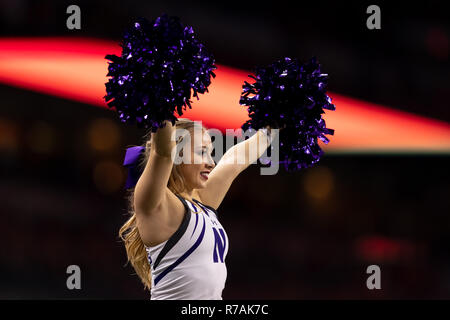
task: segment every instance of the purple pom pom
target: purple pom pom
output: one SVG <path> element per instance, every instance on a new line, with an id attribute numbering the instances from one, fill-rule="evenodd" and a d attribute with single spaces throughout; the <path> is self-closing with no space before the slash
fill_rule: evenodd
<path id="1" fill-rule="evenodd" d="M 107 76 L 112 76 L 105 85 L 107 93 L 104 97 L 109 107 L 114 107 L 119 114 L 120 120 L 127 123 L 136 123 L 139 128 L 149 128 L 154 132 L 160 127 L 164 127 L 163 120 L 169 120 L 174 124 L 177 119 L 174 114 L 175 109 L 180 117 L 188 105 L 190 109 L 191 88 L 198 101 L 198 93 L 208 92 L 207 87 L 211 84 L 210 77 L 216 75 L 211 71 L 216 69 L 213 56 L 208 53 L 204 46 L 195 36 L 192 27 L 188 26 L 184 27 L 180 22 L 178 17 L 170 17 L 164 14 L 151 22 L 140 16 L 124 34 L 121 45 L 122 53 L 120 57 L 115 55 L 105 55 L 106 59 L 110 60 Z"/>
<path id="2" fill-rule="evenodd" d="M 239 104 L 247 106 L 250 119 L 241 126 L 244 131 L 249 128 L 258 129 L 268 125 L 272 128 L 283 128 L 280 132 L 280 163 L 283 163 L 287 171 L 295 171 L 312 166 L 319 161 L 323 153 L 317 142 L 317 137 L 327 144 L 329 140 L 323 135 L 328 134 L 333 135 L 335 130 L 326 128 L 325 122 L 321 115 L 324 111 L 323 109 L 335 110 L 335 106 L 331 103 L 331 99 L 326 93 L 328 75 L 320 73 L 320 66 L 314 57 L 308 62 L 303 64 L 294 59 L 286 57 L 266 67 L 256 69 L 256 77 L 248 75 L 257 81 L 252 84 L 245 81 Z"/>

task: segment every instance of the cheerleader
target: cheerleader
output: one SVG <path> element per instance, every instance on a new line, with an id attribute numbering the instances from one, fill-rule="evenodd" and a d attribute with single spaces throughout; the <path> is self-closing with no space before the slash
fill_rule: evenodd
<path id="1" fill-rule="evenodd" d="M 235 178 L 251 164 L 256 162 L 276 139 L 276 149 L 287 172 L 293 172 L 315 165 L 324 153 L 317 143 L 321 139 L 326 145 L 330 140 L 324 136 L 335 131 L 327 128 L 322 116 L 324 109 L 336 110 L 326 92 L 328 75 L 322 73 L 315 57 L 306 63 L 285 56 L 266 67 L 255 68 L 254 83 L 244 82 L 239 104 L 247 107 L 249 118 L 241 127 L 244 131 L 251 128 L 257 130 L 254 135 L 228 149 L 216 166 L 211 156 L 213 149 L 207 129 L 197 122 L 175 117 L 175 112 L 182 116 L 184 108 L 191 107 L 191 91 L 194 97 L 207 92 L 216 68 L 213 57 L 194 35 L 192 27 L 182 25 L 178 17 L 163 15 L 150 23 L 144 18 L 139 19 L 124 33 L 121 56 L 106 55 L 110 61 L 107 75 L 112 77 L 106 84 L 106 100 L 109 107 L 115 108 L 121 121 L 149 129 L 144 145 L 128 148 L 124 163 L 129 169 L 126 187 L 130 192 L 128 199 L 130 218 L 120 229 L 119 234 L 125 245 L 128 259 L 151 294 L 151 299 L 221 299 L 227 276 L 226 259 L 229 248 L 229 239 L 220 221 L 218 209 Z M 182 142 L 191 147 L 181 150 L 181 156 L 192 161 L 173 161 Z M 179 128 L 184 132 L 177 141 L 172 138 Z M 201 131 L 200 138 L 194 135 Z"/>
<path id="2" fill-rule="evenodd" d="M 211 155 L 213 148 L 207 129 L 199 123 L 186 119 L 178 119 L 174 126 L 170 121 L 166 121 L 166 126 L 151 134 L 145 146 L 137 147 L 143 156 L 140 164 L 144 167 L 135 186 L 130 185 L 129 210 L 131 217 L 120 229 L 120 236 L 124 242 L 129 260 L 144 284 L 145 288 L 150 289 L 152 300 L 160 299 L 221 300 L 227 276 L 226 258 L 229 248 L 229 239 L 220 219 L 218 209 L 235 178 L 262 155 L 273 140 L 269 127 L 258 130 L 254 135 L 228 149 L 216 165 Z M 190 163 L 174 164 L 172 152 L 184 138 L 190 133 Z M 181 137 L 177 142 L 171 139 L 176 129 L 185 129 L 186 135 Z M 202 132 L 201 137 L 193 136 L 198 129 Z M 137 149 L 129 148 L 127 153 L 131 153 Z M 125 166 L 131 163 L 125 159 Z M 258 150 L 254 154 L 248 150 Z M 135 155 L 132 161 L 138 161 Z"/>

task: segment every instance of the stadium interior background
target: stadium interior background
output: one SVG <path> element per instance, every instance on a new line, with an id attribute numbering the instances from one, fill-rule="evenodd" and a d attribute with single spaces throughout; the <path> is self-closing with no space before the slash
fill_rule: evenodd
<path id="1" fill-rule="evenodd" d="M 258 166 L 253 165 L 238 177 L 218 210 L 230 240 L 230 249 L 227 257 L 228 277 L 223 294 L 224 299 L 412 299 L 450 298 L 450 218 L 449 151 L 435 154 L 327 153 L 315 167 L 290 175 L 282 169 L 274 176 L 260 176 Z M 111 110 L 3 84 L 0 89 L 0 187 L 2 243 L 0 253 L 0 298 L 5 299 L 148 299 L 149 295 L 126 260 L 125 249 L 116 234 L 127 217 L 124 185 L 126 170 L 121 166 L 126 146 L 140 144 L 143 130 L 121 124 Z M 82 14 L 82 30 L 68 31 L 65 24 L 68 1 L 0 1 L 0 37 L 45 36 L 83 36 L 119 41 L 123 30 L 132 17 L 143 15 L 152 20 L 164 12 L 181 17 L 184 23 L 192 26 L 220 64 L 248 70 L 286 55 L 306 59 L 316 54 L 324 71 L 330 75 L 328 90 L 449 123 L 449 20 L 442 2 L 428 1 L 421 4 L 381 4 L 382 30 L 370 31 L 365 27 L 367 3 L 297 1 L 293 3 L 278 1 L 266 4 L 256 2 L 124 1 L 78 1 Z M 367 290 L 366 267 L 373 264 L 380 265 L 382 290 Z M 68 290 L 66 268 L 73 264 L 81 266 L 82 290 Z"/>

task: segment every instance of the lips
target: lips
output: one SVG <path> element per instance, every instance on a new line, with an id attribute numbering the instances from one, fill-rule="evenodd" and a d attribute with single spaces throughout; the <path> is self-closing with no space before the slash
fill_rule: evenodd
<path id="1" fill-rule="evenodd" d="M 205 179 L 206 181 L 208 178 L 208 176 L 210 172 L 208 171 L 204 171 L 200 173 L 201 177 Z"/>

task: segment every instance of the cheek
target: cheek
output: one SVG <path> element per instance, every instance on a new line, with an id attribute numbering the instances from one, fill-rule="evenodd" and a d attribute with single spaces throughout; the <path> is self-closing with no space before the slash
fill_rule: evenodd
<path id="1" fill-rule="evenodd" d="M 197 166 L 193 166 L 192 170 L 193 168 L 192 175 L 193 175 L 195 179 L 200 179 L 200 173 L 202 169 L 202 166 L 200 165 L 195 165 Z"/>
<path id="2" fill-rule="evenodd" d="M 187 165 L 189 166 L 185 166 L 183 173 L 183 174 L 191 180 L 194 180 L 198 178 L 201 170 L 201 166 L 195 165 Z"/>
<path id="3" fill-rule="evenodd" d="M 192 159 L 192 163 L 195 165 L 196 164 L 201 164 L 203 161 L 203 156 L 197 153 L 194 153 L 191 158 Z"/>

